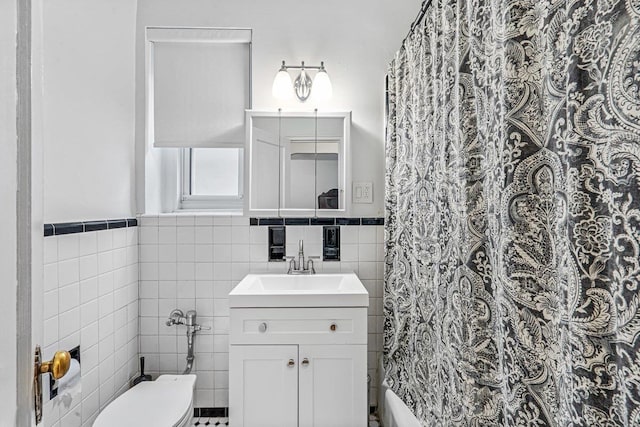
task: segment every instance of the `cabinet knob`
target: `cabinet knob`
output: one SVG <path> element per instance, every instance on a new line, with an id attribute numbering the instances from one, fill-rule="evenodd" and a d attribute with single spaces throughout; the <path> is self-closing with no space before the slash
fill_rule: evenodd
<path id="1" fill-rule="evenodd" d="M 295 366 L 295 362 L 294 359 L 289 359 L 288 363 L 287 364 L 288 367 L 291 367 Z"/>
<path id="2" fill-rule="evenodd" d="M 330 330 L 333 332 L 335 332 L 337 329 L 337 325 L 336 323 L 332 323 L 330 326 Z"/>
<path id="3" fill-rule="evenodd" d="M 259 332 L 263 333 L 267 331 L 267 327 L 268 327 L 266 322 L 264 322 L 259 325 Z"/>
<path id="4" fill-rule="evenodd" d="M 304 366 L 308 366 L 310 362 L 309 362 L 308 358 L 304 358 L 301 364 Z"/>

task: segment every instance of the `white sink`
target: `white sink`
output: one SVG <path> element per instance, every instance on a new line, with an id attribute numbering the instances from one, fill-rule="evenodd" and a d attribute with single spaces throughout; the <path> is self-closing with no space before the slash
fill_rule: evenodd
<path id="1" fill-rule="evenodd" d="M 247 307 L 368 307 L 368 293 L 359 278 L 353 273 L 345 274 L 325 274 L 303 275 L 271 274 L 249 274 L 229 293 L 229 304 L 230 308 Z"/>

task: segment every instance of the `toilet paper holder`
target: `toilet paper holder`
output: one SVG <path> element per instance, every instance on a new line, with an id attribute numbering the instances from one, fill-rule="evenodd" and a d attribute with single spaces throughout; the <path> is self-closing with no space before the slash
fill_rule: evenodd
<path id="1" fill-rule="evenodd" d="M 71 362 L 71 354 L 67 351 L 57 351 L 51 360 L 43 362 L 41 348 L 38 344 L 35 349 L 34 360 L 34 369 L 33 390 L 36 426 L 42 421 L 42 379 L 40 375 L 50 373 L 53 381 L 63 377 L 68 372 Z M 78 348 L 78 358 L 79 356 L 79 346 Z"/>

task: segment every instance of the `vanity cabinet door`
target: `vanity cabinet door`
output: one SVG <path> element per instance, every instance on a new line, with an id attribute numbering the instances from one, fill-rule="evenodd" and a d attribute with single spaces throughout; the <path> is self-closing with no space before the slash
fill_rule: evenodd
<path id="1" fill-rule="evenodd" d="M 299 345 L 299 383 L 300 427 L 363 427 L 367 425 L 368 419 L 367 396 L 367 374 L 366 345 Z"/>
<path id="2" fill-rule="evenodd" d="M 231 426 L 242 427 L 298 427 L 298 345 L 231 345 L 230 350 L 230 379 L 230 406 L 229 413 Z"/>

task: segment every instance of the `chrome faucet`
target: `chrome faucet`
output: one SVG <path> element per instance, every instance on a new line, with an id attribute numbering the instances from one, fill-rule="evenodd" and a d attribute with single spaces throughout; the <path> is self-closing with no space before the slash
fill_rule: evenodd
<path id="1" fill-rule="evenodd" d="M 289 268 L 287 274 L 316 274 L 315 270 L 313 260 L 321 257 L 313 256 L 309 256 L 305 264 L 304 247 L 303 240 L 299 240 L 299 247 L 297 263 L 296 262 L 296 257 L 292 256 L 286 257 L 289 261 Z"/>
<path id="2" fill-rule="evenodd" d="M 196 318 L 197 314 L 195 310 L 189 310 L 185 315 L 181 309 L 174 309 L 170 314 L 166 324 L 167 326 L 180 325 L 185 325 L 187 328 L 187 343 L 188 347 L 186 361 L 187 359 L 187 366 L 183 373 L 188 375 L 191 371 L 193 366 L 193 362 L 195 358 L 194 353 L 194 336 L 197 331 L 206 330 L 210 330 L 211 327 L 202 326 L 196 323 Z"/>

